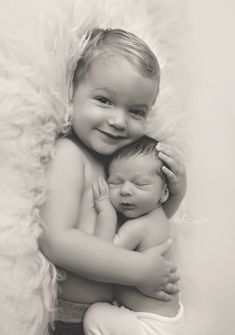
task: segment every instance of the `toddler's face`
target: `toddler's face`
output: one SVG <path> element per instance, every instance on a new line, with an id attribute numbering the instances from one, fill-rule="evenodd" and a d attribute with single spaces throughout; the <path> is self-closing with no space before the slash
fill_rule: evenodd
<path id="1" fill-rule="evenodd" d="M 72 124 L 75 132 L 82 142 L 95 151 L 101 154 L 108 155 L 113 153 L 118 149 L 142 136 L 144 132 L 146 118 L 156 96 L 159 84 L 156 80 L 145 77 L 140 73 L 136 67 L 122 57 L 109 56 L 98 58 L 94 60 L 84 78 L 78 86 L 74 96 L 74 112 Z"/>
<path id="2" fill-rule="evenodd" d="M 165 193 L 165 188 L 160 174 L 161 162 L 153 156 L 147 155 L 140 155 L 127 158 L 123 158 L 115 160 L 110 164 L 108 181 L 110 193 L 110 200 L 115 208 L 126 217 L 133 218 L 140 216 L 149 212 L 156 208 L 161 204 L 161 200 Z"/>

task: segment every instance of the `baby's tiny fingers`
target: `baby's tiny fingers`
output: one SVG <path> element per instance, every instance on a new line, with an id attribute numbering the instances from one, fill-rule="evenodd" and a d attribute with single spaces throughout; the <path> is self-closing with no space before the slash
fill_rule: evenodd
<path id="1" fill-rule="evenodd" d="M 109 189 L 107 184 L 103 177 L 100 177 L 98 183 L 99 181 L 99 185 L 101 197 L 108 197 L 109 193 Z"/>
<path id="2" fill-rule="evenodd" d="M 105 190 L 103 184 L 102 179 L 100 176 L 97 181 L 99 189 L 100 197 L 103 197 L 105 194 Z"/>
<path id="3" fill-rule="evenodd" d="M 99 188 L 97 182 L 93 184 L 92 187 L 93 196 L 95 201 L 97 201 L 100 197 Z"/>
<path id="4" fill-rule="evenodd" d="M 103 187 L 106 193 L 109 193 L 109 187 L 105 179 L 102 177 L 102 181 Z"/>

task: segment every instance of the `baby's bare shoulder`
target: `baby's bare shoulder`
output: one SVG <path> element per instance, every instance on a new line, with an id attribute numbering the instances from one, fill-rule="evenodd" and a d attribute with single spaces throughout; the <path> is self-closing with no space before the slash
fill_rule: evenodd
<path id="1" fill-rule="evenodd" d="M 150 212 L 144 215 L 134 219 L 131 223 L 134 226 L 141 232 L 143 237 L 147 235 L 147 236 L 156 235 L 154 234 L 160 235 L 164 234 L 169 231 L 169 221 L 166 216 L 163 210 L 158 210 L 158 209 Z"/>

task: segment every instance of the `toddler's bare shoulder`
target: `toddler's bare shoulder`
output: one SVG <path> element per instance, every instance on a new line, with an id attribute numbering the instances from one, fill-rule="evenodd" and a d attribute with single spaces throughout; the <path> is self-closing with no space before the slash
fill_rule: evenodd
<path id="1" fill-rule="evenodd" d="M 54 155 L 53 154 L 53 159 L 62 163 L 62 165 L 65 164 L 70 164 L 72 163 L 80 166 L 84 164 L 84 155 L 81 149 L 74 142 L 67 138 L 61 138 L 56 141 Z"/>
<path id="2" fill-rule="evenodd" d="M 74 181 L 74 178 L 79 178 L 82 173 L 84 169 L 84 157 L 82 152 L 78 146 L 73 142 L 69 139 L 65 138 L 61 138 L 56 141 L 55 145 L 55 149 L 49 169 L 49 173 L 61 181 L 65 179 L 65 182 L 69 180 Z"/>
<path id="3" fill-rule="evenodd" d="M 55 146 L 55 154 L 58 155 L 63 155 L 67 156 L 67 157 L 71 155 L 74 156 L 83 156 L 82 151 L 77 144 L 76 144 L 71 140 L 68 138 L 60 138 L 56 141 Z"/>

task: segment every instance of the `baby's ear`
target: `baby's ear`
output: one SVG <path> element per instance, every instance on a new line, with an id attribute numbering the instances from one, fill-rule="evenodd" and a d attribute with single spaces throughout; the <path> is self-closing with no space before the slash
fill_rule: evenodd
<path id="1" fill-rule="evenodd" d="M 164 184 L 162 191 L 162 195 L 160 201 L 162 204 L 166 202 L 169 196 L 169 192 L 168 185 L 166 184 Z"/>

